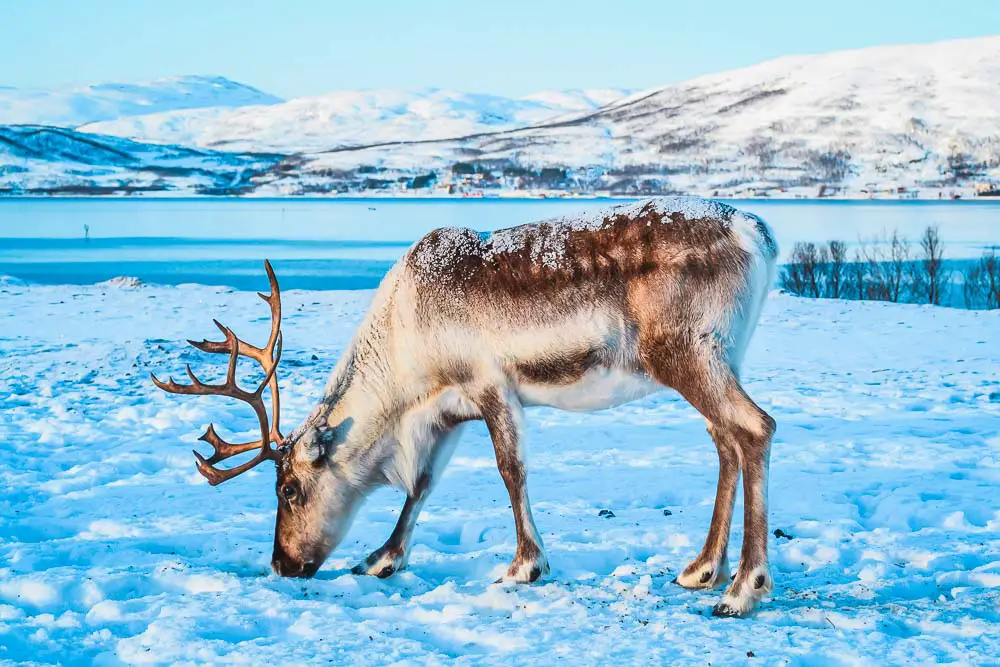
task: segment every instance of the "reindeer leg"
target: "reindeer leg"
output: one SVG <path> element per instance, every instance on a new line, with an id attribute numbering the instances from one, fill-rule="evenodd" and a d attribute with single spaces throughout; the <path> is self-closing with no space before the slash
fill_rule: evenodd
<path id="1" fill-rule="evenodd" d="M 519 400 L 508 390 L 493 387 L 479 397 L 477 404 L 491 436 L 499 470 L 509 494 L 516 527 L 517 543 L 516 554 L 504 578 L 520 583 L 531 583 L 550 571 L 542 542 L 534 522 L 527 493 L 526 478 L 522 447 L 522 410 Z"/>
<path id="2" fill-rule="evenodd" d="M 727 584 L 730 576 L 727 552 L 735 494 L 740 475 L 740 451 L 738 443 L 729 438 L 726 431 L 715 427 L 709 422 L 708 431 L 717 447 L 719 459 L 719 475 L 715 503 L 710 526 L 704 545 L 698 556 L 693 560 L 675 580 L 681 586 L 692 589 L 711 588 Z"/>
<path id="3" fill-rule="evenodd" d="M 711 527 L 702 552 L 677 580 L 682 586 L 699 587 L 722 583 L 726 550 L 736 483 L 742 470 L 744 489 L 744 534 L 739 568 L 722 601 L 714 607 L 713 614 L 719 616 L 743 616 L 752 611 L 761 597 L 771 590 L 772 582 L 768 569 L 767 548 L 767 479 L 770 444 L 775 428 L 775 421 L 746 395 L 730 364 L 708 348 L 672 346 L 662 341 L 640 342 L 640 352 L 651 375 L 660 382 L 677 390 L 707 419 L 720 456 L 720 478 Z"/>
<path id="4" fill-rule="evenodd" d="M 382 578 L 386 578 L 406 567 L 412 542 L 412 534 L 422 508 L 442 470 L 450 458 L 464 425 L 460 424 L 444 434 L 434 446 L 434 450 L 424 470 L 419 476 L 412 492 L 408 494 L 394 529 L 385 543 L 352 569 L 353 574 L 366 574 Z"/>
<path id="5" fill-rule="evenodd" d="M 385 543 L 352 569 L 353 574 L 366 574 L 385 579 L 405 567 L 408 559 L 412 533 L 423 505 L 429 492 L 430 476 L 425 473 L 418 481 L 418 487 L 413 495 L 408 495 L 392 533 Z"/>
<path id="6" fill-rule="evenodd" d="M 767 490 L 770 447 L 775 428 L 774 420 L 753 402 L 737 384 L 729 393 L 733 418 L 726 426 L 732 437 L 738 441 L 742 454 L 741 460 L 744 492 L 744 533 L 739 567 L 735 578 L 726 591 L 722 601 L 713 608 L 713 616 L 742 616 L 753 610 L 760 598 L 772 589 L 773 584 L 768 565 L 767 547 L 768 529 L 767 506 Z"/>

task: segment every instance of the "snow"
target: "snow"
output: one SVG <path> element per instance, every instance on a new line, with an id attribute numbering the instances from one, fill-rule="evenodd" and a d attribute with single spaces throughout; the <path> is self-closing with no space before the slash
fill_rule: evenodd
<path id="1" fill-rule="evenodd" d="M 554 269 L 564 266 L 569 236 L 573 231 L 600 230 L 617 217 L 637 218 L 647 210 L 653 211 L 669 222 L 671 214 L 679 214 L 689 220 L 712 218 L 733 226 L 739 233 L 739 238 L 748 242 L 747 250 L 753 251 L 761 238 L 757 226 L 766 224 L 757 217 L 738 210 L 723 202 L 695 197 L 680 196 L 641 200 L 543 220 L 541 229 L 535 224 L 528 224 L 475 235 L 468 230 L 451 228 L 439 231 L 439 243 L 448 245 L 451 251 L 420 254 L 416 257 L 422 268 L 438 273 L 444 268 L 440 265 L 473 252 L 488 262 L 498 256 L 527 253 L 535 264 Z M 773 246 L 772 234 L 768 229 L 763 238 Z M 769 247 L 769 251 L 776 253 L 776 247 Z"/>
<path id="2" fill-rule="evenodd" d="M 108 83 L 80 86 L 68 86 L 50 89 L 26 89 L 0 87 L 0 124 L 36 124 L 66 127 L 73 127 L 87 123 L 162 112 L 209 107 L 237 107 L 252 104 L 258 105 L 280 103 L 281 99 L 240 83 L 218 76 L 176 76 L 144 82 Z"/>
<path id="3" fill-rule="evenodd" d="M 543 221 L 549 224 L 558 226 L 566 225 L 575 230 L 594 230 L 601 229 L 609 219 L 619 216 L 630 218 L 638 217 L 645 209 L 650 209 L 662 217 L 668 218 L 673 214 L 679 214 L 688 220 L 711 218 L 729 221 L 735 213 L 741 213 L 741 218 L 747 216 L 728 204 L 716 200 L 685 196 L 667 196 L 614 205 L 610 207 L 589 210 L 581 213 L 558 217 Z"/>
<path id="4" fill-rule="evenodd" d="M 375 89 L 338 91 L 322 95 L 295 99 L 282 104 L 231 109 L 212 108 L 189 111 L 172 111 L 89 124 L 80 129 L 88 132 L 113 135 L 161 144 L 177 144 L 234 150 L 297 152 L 319 152 L 333 148 L 407 141 L 437 140 L 519 128 L 567 114 L 594 110 L 611 100 L 625 95 L 628 91 L 617 89 L 546 91 L 520 98 L 432 89 L 414 91 Z"/>
<path id="5" fill-rule="evenodd" d="M 834 196 L 911 198 L 972 197 L 977 184 L 1000 182 L 997 89 L 1000 82 L 1000 36 L 916 45 L 897 45 L 813 55 L 792 56 L 635 93 L 619 89 L 545 91 L 520 98 L 442 90 L 348 90 L 284 101 L 220 77 L 188 77 L 128 86 L 110 85 L 65 91 L 0 91 L 0 122 L 74 125 L 96 141 L 106 143 L 110 136 L 133 139 L 150 152 L 167 145 L 288 155 L 279 168 L 265 169 L 240 183 L 236 193 L 274 196 L 332 193 L 346 188 L 398 189 L 415 177 L 436 171 L 435 195 L 448 195 L 453 164 L 475 160 L 501 173 L 506 165 L 535 170 L 547 167 L 570 170 L 566 183 L 553 185 L 553 192 L 677 192 L 727 198 L 751 196 L 799 197 Z M 125 181 L 144 191 L 160 184 L 184 193 L 220 193 L 222 186 L 201 187 L 200 178 L 99 163 L 111 173 L 100 175 L 71 161 L 0 157 L 0 190 L 46 189 L 59 186 L 116 191 L 111 185 Z M 510 181 L 497 190 L 460 182 L 459 192 L 520 193 Z M 366 174 L 383 184 L 371 188 Z M 425 186 L 414 194 L 432 194 Z"/>
<path id="6" fill-rule="evenodd" d="M 962 195 L 971 196 L 970 181 L 1000 181 L 996 156 L 1000 141 L 994 129 L 1000 124 L 1000 108 L 993 102 L 1000 79 L 1000 36 L 917 45 L 903 45 L 783 58 L 637 93 L 600 107 L 512 131 L 426 145 L 372 146 L 352 151 L 313 155 L 300 177 L 327 169 L 351 169 L 365 164 L 402 172 L 445 168 L 474 154 L 479 162 L 509 161 L 527 168 L 557 167 L 611 171 L 603 187 L 626 177 L 663 183 L 663 190 L 715 196 L 744 196 L 762 188 L 773 196 L 816 196 L 820 183 L 839 186 L 854 197 L 915 187 L 929 199 L 963 187 Z M 966 161 L 978 175 L 962 183 L 950 180 L 953 161 Z"/>
<path id="7" fill-rule="evenodd" d="M 192 194 L 213 194 L 239 192 L 259 173 L 266 172 L 283 158 L 275 155 L 250 155 L 228 152 L 199 150 L 182 147 L 145 144 L 108 136 L 103 137 L 61 128 L 27 125 L 0 126 L 0 192 L 21 193 L 41 193 L 98 194 L 104 192 L 150 191 L 163 193 L 175 189 Z"/>
<path id="8" fill-rule="evenodd" d="M 210 319 L 215 316 L 252 341 L 266 339 L 268 320 L 255 294 L 208 287 L 25 286 L 6 280 L 0 290 L 0 661 L 96 663 L 179 662 L 429 664 L 708 664 L 878 665 L 894 663 L 990 663 L 1000 652 L 996 628 L 1000 587 L 1000 510 L 1000 313 L 875 303 L 807 300 L 772 294 L 742 373 L 749 391 L 779 423 L 771 464 L 771 527 L 791 536 L 769 539 L 776 589 L 750 620 L 714 619 L 707 614 L 721 593 L 685 591 L 669 582 L 699 550 L 711 516 L 718 462 L 701 419 L 678 398 L 666 394 L 590 415 L 539 409 L 528 411 L 529 488 L 553 573 L 537 586 L 493 584 L 515 552 L 513 522 L 485 428 L 472 424 L 420 519 L 409 569 L 388 580 L 353 576 L 348 569 L 388 537 L 403 501 L 396 492 L 380 491 L 365 506 L 347 539 L 314 580 L 279 580 L 269 569 L 275 504 L 272 473 L 263 467 L 214 490 L 196 473 L 189 449 L 210 420 L 235 437 L 254 433 L 252 413 L 225 400 L 170 397 L 152 388 L 147 373 L 176 374 L 188 360 L 206 380 L 221 372 L 217 360 L 185 346 L 183 339 L 216 335 Z M 371 298 L 371 292 L 285 292 L 285 351 L 281 383 L 286 431 L 307 414 Z M 734 567 L 742 531 L 738 506 L 730 555 Z"/>

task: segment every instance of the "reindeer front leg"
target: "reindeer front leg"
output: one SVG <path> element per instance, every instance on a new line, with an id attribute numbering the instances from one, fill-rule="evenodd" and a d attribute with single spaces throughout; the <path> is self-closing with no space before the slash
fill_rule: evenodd
<path id="1" fill-rule="evenodd" d="M 406 500 L 393 531 L 383 546 L 376 550 L 363 561 L 352 569 L 353 574 L 365 574 L 385 578 L 406 567 L 412 542 L 412 534 L 424 503 L 432 490 L 443 469 L 449 460 L 460 437 L 464 424 L 459 424 L 446 431 L 434 433 L 431 453 Z"/>
<path id="2" fill-rule="evenodd" d="M 419 479 L 413 494 L 408 495 L 394 529 L 384 545 L 368 556 L 364 561 L 353 568 L 352 574 L 366 574 L 385 579 L 405 567 L 409 556 L 412 534 L 424 502 L 429 494 L 431 483 L 430 473 L 425 472 Z"/>
<path id="3" fill-rule="evenodd" d="M 526 478 L 522 447 L 522 434 L 523 412 L 519 401 L 510 389 L 492 388 L 483 393 L 476 402 L 489 431 L 494 447 L 498 468 L 508 491 L 514 516 L 517 539 L 516 555 L 504 578 L 520 583 L 531 583 L 550 571 L 542 542 L 534 522 L 527 493 Z"/>

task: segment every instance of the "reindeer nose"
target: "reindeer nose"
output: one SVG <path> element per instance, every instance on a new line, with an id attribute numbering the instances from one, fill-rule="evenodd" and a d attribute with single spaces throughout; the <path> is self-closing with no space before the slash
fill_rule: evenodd
<path id="1" fill-rule="evenodd" d="M 275 548 L 272 558 L 272 567 L 275 573 L 283 577 L 311 578 L 319 568 L 320 564 L 313 560 L 299 561 L 291 558 L 281 549 Z"/>

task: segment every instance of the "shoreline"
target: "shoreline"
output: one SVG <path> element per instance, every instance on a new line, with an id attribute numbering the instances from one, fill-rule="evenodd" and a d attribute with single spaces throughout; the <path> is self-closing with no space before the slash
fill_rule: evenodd
<path id="1" fill-rule="evenodd" d="M 950 197 L 830 196 L 823 197 L 797 196 L 775 196 L 683 194 L 653 194 L 632 196 L 578 195 L 555 196 L 523 195 L 481 196 L 447 195 L 385 195 L 374 193 L 366 195 L 355 194 L 343 195 L 206 195 L 185 192 L 174 194 L 157 193 L 148 195 L 140 193 L 107 194 L 103 193 L 87 194 L 83 193 L 61 194 L 0 194 L 0 201 L 94 200 L 113 201 L 287 201 L 317 201 L 360 202 L 368 201 L 433 202 L 506 202 L 521 203 L 589 201 L 637 201 L 659 197 L 686 196 L 725 201 L 750 201 L 784 203 L 788 202 L 869 204 L 876 203 L 907 204 L 934 204 L 1000 203 L 1000 195 Z"/>

